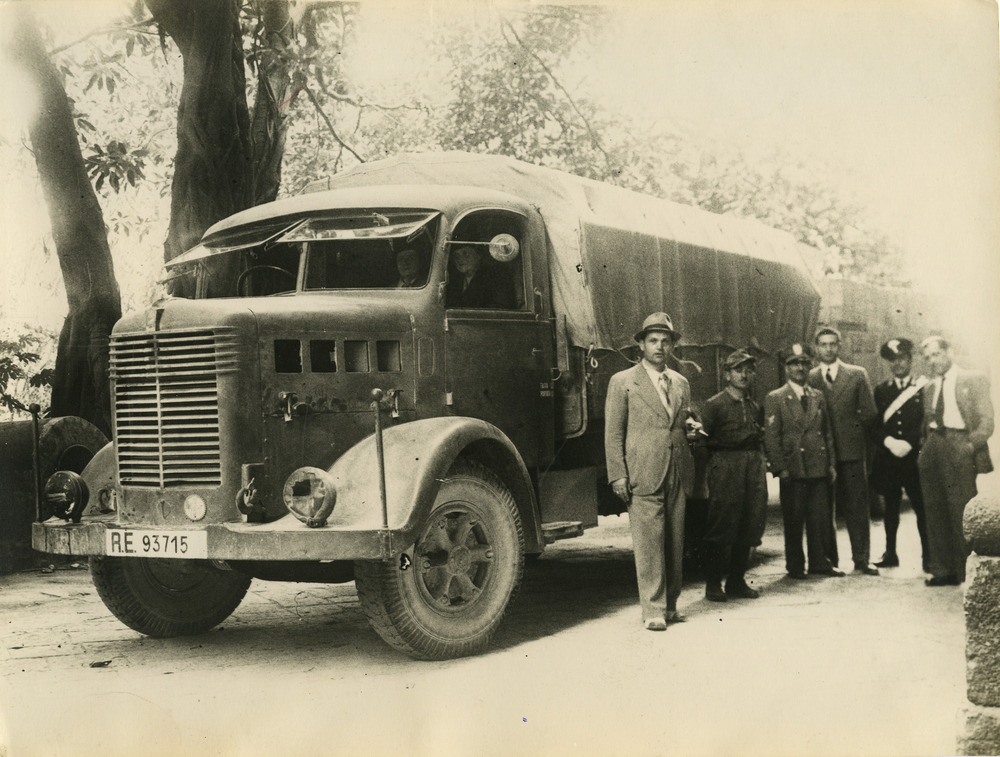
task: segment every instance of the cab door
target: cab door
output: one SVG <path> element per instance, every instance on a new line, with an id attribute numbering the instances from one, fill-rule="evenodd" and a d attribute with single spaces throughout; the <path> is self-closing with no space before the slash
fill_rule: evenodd
<path id="1" fill-rule="evenodd" d="M 445 300 L 446 401 L 455 415 L 479 418 L 497 426 L 511 439 L 528 467 L 547 463 L 552 456 L 554 394 L 551 374 L 554 350 L 548 313 L 547 273 L 531 253 L 543 252 L 540 234 L 529 234 L 528 217 L 511 211 L 481 210 L 467 215 L 456 224 L 448 244 L 452 259 L 457 249 L 471 244 L 480 250 L 482 275 L 486 275 L 501 292 L 488 300 L 490 304 L 470 304 L 455 297 Z M 504 233 L 516 239 L 519 253 L 508 261 L 505 254 L 491 255 L 489 241 Z M 448 267 L 449 291 L 458 291 L 456 278 L 462 275 L 451 261 Z"/>

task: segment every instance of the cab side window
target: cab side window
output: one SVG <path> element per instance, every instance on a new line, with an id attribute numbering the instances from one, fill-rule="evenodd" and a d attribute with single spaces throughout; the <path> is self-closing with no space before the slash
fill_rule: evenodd
<path id="1" fill-rule="evenodd" d="M 521 310 L 525 309 L 525 293 L 523 259 L 524 219 L 516 214 L 500 211 L 482 211 L 463 218 L 455 228 L 449 248 L 448 281 L 445 300 L 447 308 Z M 508 235 L 517 241 L 519 253 L 511 257 L 491 251 L 490 242 L 500 235 Z"/>

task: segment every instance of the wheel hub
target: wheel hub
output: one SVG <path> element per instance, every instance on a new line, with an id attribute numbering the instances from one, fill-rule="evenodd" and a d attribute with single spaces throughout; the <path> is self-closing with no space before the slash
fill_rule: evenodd
<path id="1" fill-rule="evenodd" d="M 419 570 L 418 588 L 427 601 L 439 610 L 461 611 L 482 594 L 484 587 L 490 578 L 493 553 L 486 533 L 475 516 L 463 507 L 455 507 L 432 523 L 416 546 L 414 552 Z"/>

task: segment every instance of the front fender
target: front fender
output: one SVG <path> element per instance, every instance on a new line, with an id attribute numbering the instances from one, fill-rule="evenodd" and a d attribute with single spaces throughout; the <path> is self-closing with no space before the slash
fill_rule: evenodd
<path id="1" fill-rule="evenodd" d="M 87 485 L 89 492 L 89 499 L 84 514 L 92 514 L 109 510 L 111 506 L 110 498 L 115 487 L 116 477 L 116 461 L 113 443 L 109 442 L 98 451 L 84 469 L 81 475 Z"/>
<path id="2" fill-rule="evenodd" d="M 508 485 L 520 512 L 525 533 L 526 551 L 534 553 L 543 549 L 537 503 L 529 474 L 518 452 L 507 436 L 493 425 L 481 420 L 463 417 L 438 417 L 393 426 L 383 430 L 388 526 L 394 534 L 393 544 L 408 545 L 413 542 L 436 497 L 441 481 L 458 457 L 467 455 L 490 468 Z M 381 502 L 375 438 L 373 434 L 359 442 L 338 459 L 328 471 L 337 487 L 337 504 L 329 525 L 352 523 L 354 527 L 381 528 Z"/>

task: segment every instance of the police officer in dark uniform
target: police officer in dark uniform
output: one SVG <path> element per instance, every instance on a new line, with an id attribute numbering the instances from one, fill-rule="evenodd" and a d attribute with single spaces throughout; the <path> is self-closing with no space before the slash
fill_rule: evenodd
<path id="1" fill-rule="evenodd" d="M 904 489 L 916 516 L 922 551 L 923 569 L 927 573 L 929 565 L 929 553 L 923 500 L 917 463 L 920 446 L 924 410 L 921 389 L 926 383 L 925 377 L 914 378 L 911 374 L 913 343 L 905 338 L 889 339 L 880 349 L 880 357 L 889 362 L 894 377 L 877 385 L 874 390 L 874 397 L 878 413 L 872 482 L 884 499 L 885 509 L 884 521 L 886 537 L 886 548 L 881 560 L 876 563 L 879 567 L 894 567 L 899 565 L 896 542 L 902 493 Z"/>
<path id="2" fill-rule="evenodd" d="M 710 456 L 707 472 L 709 494 L 708 529 L 703 542 L 707 600 L 724 602 L 731 598 L 756 599 L 760 593 L 748 585 L 745 576 L 752 548 L 760 544 L 765 527 L 767 496 L 765 459 L 763 449 L 763 409 L 748 394 L 755 372 L 756 358 L 739 348 L 727 357 L 723 365 L 725 388 L 705 403 L 702 421 Z M 722 577 L 726 577 L 725 591 L 722 587 Z"/>

